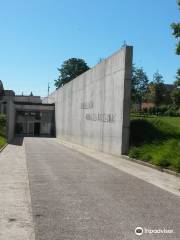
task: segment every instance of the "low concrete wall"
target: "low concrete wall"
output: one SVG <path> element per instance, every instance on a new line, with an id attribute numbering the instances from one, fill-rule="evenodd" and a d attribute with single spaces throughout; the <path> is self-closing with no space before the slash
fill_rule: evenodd
<path id="1" fill-rule="evenodd" d="M 56 127 L 56 135 L 57 137 L 83 145 L 87 147 L 96 149 L 103 152 L 119 155 L 126 153 L 128 151 L 129 143 L 129 114 L 130 104 L 131 82 L 132 52 L 132 47 L 126 46 L 105 60 L 56 91 L 51 94 L 48 98 L 44 99 L 44 102 L 55 103 Z"/>

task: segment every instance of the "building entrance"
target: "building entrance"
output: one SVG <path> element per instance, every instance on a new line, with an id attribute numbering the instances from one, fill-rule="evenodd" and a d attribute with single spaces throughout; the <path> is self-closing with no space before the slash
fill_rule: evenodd
<path id="1" fill-rule="evenodd" d="M 34 125 L 34 136 L 39 136 L 40 134 L 40 122 L 35 122 Z"/>
<path id="2" fill-rule="evenodd" d="M 17 112 L 16 113 L 16 126 L 15 131 L 16 135 L 36 136 L 54 136 L 54 111 L 38 111 L 34 112 L 30 111 L 19 111 Z"/>
<path id="3" fill-rule="evenodd" d="M 32 135 L 34 135 L 34 123 L 35 122 L 31 121 L 27 123 L 28 127 L 27 128 L 27 134 Z"/>

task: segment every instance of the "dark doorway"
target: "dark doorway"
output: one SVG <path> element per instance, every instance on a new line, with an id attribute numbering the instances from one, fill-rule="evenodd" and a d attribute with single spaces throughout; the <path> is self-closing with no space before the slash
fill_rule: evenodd
<path id="1" fill-rule="evenodd" d="M 34 136 L 39 136 L 40 134 L 40 123 L 39 122 L 35 122 L 34 125 Z"/>

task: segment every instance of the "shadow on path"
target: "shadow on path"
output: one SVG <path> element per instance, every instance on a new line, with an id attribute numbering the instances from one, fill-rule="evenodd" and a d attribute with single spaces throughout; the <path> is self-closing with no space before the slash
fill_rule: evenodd
<path id="1" fill-rule="evenodd" d="M 10 143 L 10 144 L 20 146 L 24 145 L 23 144 L 24 137 L 15 137 Z"/>

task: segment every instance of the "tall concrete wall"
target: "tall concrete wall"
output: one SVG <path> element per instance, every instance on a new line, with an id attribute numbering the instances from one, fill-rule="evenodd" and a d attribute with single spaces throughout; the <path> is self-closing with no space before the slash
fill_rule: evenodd
<path id="1" fill-rule="evenodd" d="M 12 140 L 14 136 L 15 120 L 15 109 L 14 102 L 11 100 L 9 100 L 7 104 L 7 121 L 8 137 L 7 135 L 8 142 L 12 142 L 10 141 Z"/>
<path id="2" fill-rule="evenodd" d="M 60 138 L 108 153 L 119 155 L 126 153 L 128 151 L 129 143 L 129 113 L 130 103 L 131 81 L 132 53 L 132 47 L 127 46 L 127 47 L 121 49 L 117 52 L 88 71 L 73 80 L 61 88 L 52 93 L 45 101 L 49 103 L 55 102 L 56 128 L 56 136 Z"/>

